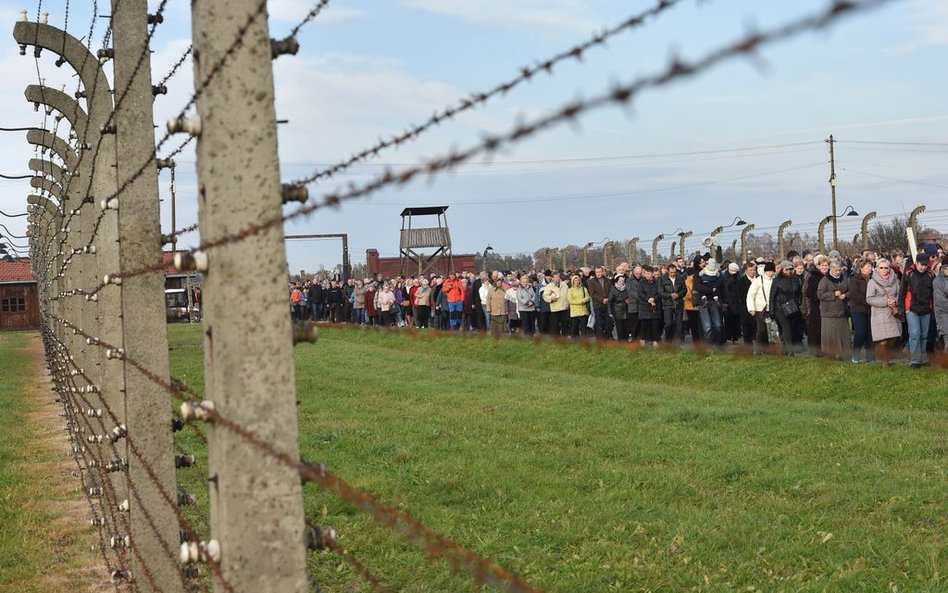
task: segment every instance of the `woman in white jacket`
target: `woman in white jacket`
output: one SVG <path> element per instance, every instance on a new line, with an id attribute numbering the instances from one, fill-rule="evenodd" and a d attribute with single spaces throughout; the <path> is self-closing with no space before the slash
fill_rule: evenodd
<path id="1" fill-rule="evenodd" d="M 761 354 L 764 347 L 769 343 L 767 321 L 771 314 L 769 310 L 770 295 L 776 268 L 774 262 L 766 262 L 763 267 L 763 274 L 753 279 L 748 290 L 746 301 L 747 311 L 755 320 L 757 331 L 754 347 L 754 354 Z"/>

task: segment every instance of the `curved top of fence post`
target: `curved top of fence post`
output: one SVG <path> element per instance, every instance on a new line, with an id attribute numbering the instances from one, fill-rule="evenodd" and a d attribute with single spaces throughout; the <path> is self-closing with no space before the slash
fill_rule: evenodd
<path id="1" fill-rule="evenodd" d="M 25 90 L 25 97 L 30 103 L 45 105 L 59 112 L 66 118 L 81 141 L 87 141 L 83 136 L 90 131 L 87 114 L 76 99 L 62 91 L 39 85 L 28 85 Z M 98 124 L 105 124 L 104 120 Z M 99 132 L 98 128 L 93 132 Z"/>
<path id="2" fill-rule="evenodd" d="M 27 204 L 41 207 L 53 216 L 61 216 L 63 211 L 53 202 L 46 197 L 34 194 L 30 194 L 27 198 Z"/>
<path id="3" fill-rule="evenodd" d="M 68 177 L 67 171 L 49 160 L 33 158 L 29 160 L 29 169 L 50 176 L 62 186 L 65 188 Z"/>
<path id="4" fill-rule="evenodd" d="M 30 181 L 32 187 L 38 189 L 42 189 L 57 199 L 59 204 L 63 204 L 63 196 L 64 190 L 59 184 L 47 178 L 38 176 L 33 176 Z"/>
<path id="5" fill-rule="evenodd" d="M 49 131 L 44 129 L 37 128 L 27 132 L 27 141 L 31 144 L 44 147 L 49 149 L 59 156 L 69 170 L 74 174 L 78 163 L 78 157 L 74 150 L 70 147 L 66 141 Z"/>
<path id="6" fill-rule="evenodd" d="M 64 58 L 77 73 L 85 89 L 89 115 L 97 122 L 99 117 L 108 118 L 112 108 L 111 88 L 97 58 L 76 38 L 65 31 L 47 24 L 27 21 L 20 21 L 15 24 L 13 35 L 18 44 L 36 46 L 52 52 Z"/>

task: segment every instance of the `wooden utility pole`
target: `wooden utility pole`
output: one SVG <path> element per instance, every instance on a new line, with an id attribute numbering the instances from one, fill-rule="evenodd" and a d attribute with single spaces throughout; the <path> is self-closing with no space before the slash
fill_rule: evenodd
<path id="1" fill-rule="evenodd" d="M 832 215 L 833 249 L 839 250 L 838 241 L 837 205 L 836 192 L 837 179 L 835 171 L 835 153 L 834 151 L 835 141 L 832 133 L 826 141 L 829 145 L 831 175 L 830 173 L 829 183 L 831 187 Z"/>

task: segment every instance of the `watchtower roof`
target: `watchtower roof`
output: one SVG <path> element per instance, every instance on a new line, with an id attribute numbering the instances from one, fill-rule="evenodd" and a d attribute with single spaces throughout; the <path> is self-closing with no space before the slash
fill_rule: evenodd
<path id="1" fill-rule="evenodd" d="M 427 207 L 406 207 L 401 213 L 401 217 L 412 216 L 435 215 L 442 215 L 448 208 L 448 206 L 429 206 Z"/>

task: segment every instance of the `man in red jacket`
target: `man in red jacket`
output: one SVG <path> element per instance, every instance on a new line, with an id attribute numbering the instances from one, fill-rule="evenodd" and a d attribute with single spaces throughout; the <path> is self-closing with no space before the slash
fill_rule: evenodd
<path id="1" fill-rule="evenodd" d="M 464 289 L 458 276 L 457 272 L 453 272 L 443 281 L 442 290 L 446 295 L 448 306 L 450 328 L 455 331 L 460 325 L 463 309 L 464 293 Z"/>

